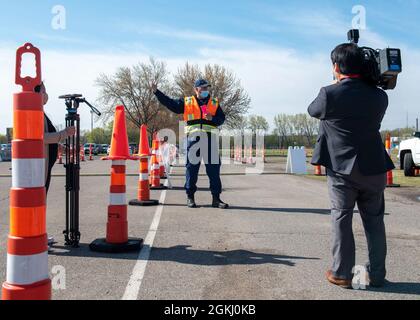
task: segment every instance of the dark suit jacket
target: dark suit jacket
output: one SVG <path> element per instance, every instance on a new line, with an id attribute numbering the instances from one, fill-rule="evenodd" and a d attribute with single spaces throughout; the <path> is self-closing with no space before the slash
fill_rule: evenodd
<path id="1" fill-rule="evenodd" d="M 346 79 L 337 84 L 322 88 L 319 95 L 309 107 L 308 111 L 311 116 L 321 120 L 319 137 L 315 148 L 312 161 L 312 165 L 321 165 L 334 171 L 346 175 L 351 175 L 356 160 L 362 174 L 367 176 L 381 174 L 395 168 L 385 149 L 380 133 L 381 123 L 388 107 L 388 97 L 385 91 L 370 85 L 359 79 Z"/>

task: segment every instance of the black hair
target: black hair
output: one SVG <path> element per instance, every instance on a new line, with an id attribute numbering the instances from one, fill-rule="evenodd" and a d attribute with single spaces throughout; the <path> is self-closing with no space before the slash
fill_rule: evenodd
<path id="1" fill-rule="evenodd" d="M 338 46 L 332 51 L 331 55 L 331 59 L 333 64 L 337 63 L 341 74 L 345 75 L 354 74 L 361 74 L 363 71 L 364 63 L 364 59 L 363 52 L 356 44 L 350 43 L 346 43 Z"/>

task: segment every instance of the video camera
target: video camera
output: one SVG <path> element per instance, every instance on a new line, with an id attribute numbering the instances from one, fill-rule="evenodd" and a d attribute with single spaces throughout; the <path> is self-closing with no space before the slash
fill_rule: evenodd
<path id="1" fill-rule="evenodd" d="M 398 76 L 402 71 L 402 65 L 401 50 L 392 48 L 382 49 L 374 49 L 367 47 L 361 47 L 365 58 L 364 70 L 362 76 L 368 82 L 385 90 L 390 90 L 395 89 L 397 82 Z M 348 32 L 348 39 L 351 43 L 358 44 L 360 36 L 359 29 L 353 29 Z"/>

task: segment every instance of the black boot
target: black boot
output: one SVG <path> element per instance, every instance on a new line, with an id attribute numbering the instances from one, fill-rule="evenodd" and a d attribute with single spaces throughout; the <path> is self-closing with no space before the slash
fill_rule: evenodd
<path id="1" fill-rule="evenodd" d="M 213 200 L 212 207 L 215 208 L 224 209 L 228 209 L 229 207 L 229 205 L 223 202 L 220 198 L 220 196 L 213 195 Z"/>
<path id="2" fill-rule="evenodd" d="M 194 196 L 189 196 L 187 200 L 187 204 L 188 208 L 197 208 L 197 205 L 196 205 Z"/>

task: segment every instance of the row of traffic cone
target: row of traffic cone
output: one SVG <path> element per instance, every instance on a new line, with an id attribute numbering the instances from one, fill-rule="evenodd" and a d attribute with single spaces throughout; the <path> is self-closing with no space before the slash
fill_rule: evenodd
<path id="1" fill-rule="evenodd" d="M 140 131 L 140 141 L 139 154 L 135 156 L 130 156 L 126 126 L 125 110 L 123 106 L 117 106 L 116 111 L 111 146 L 110 155 L 102 160 L 112 160 L 111 184 L 110 193 L 110 203 L 108 209 L 108 218 L 106 238 L 97 239 L 89 246 L 92 251 L 111 253 L 117 253 L 133 251 L 139 251 L 143 244 L 143 239 L 128 239 L 128 227 L 126 193 L 126 160 L 140 160 L 139 170 L 138 193 L 137 199 L 132 200 L 128 203 L 133 206 L 154 206 L 159 204 L 159 201 L 150 199 L 150 190 L 157 190 L 168 189 L 160 181 L 165 172 L 163 165 L 159 148 L 159 141 L 154 134 L 152 153 L 150 151 L 147 132 L 147 127 L 143 125 Z M 151 159 L 151 173 L 149 182 L 149 159 Z"/>

